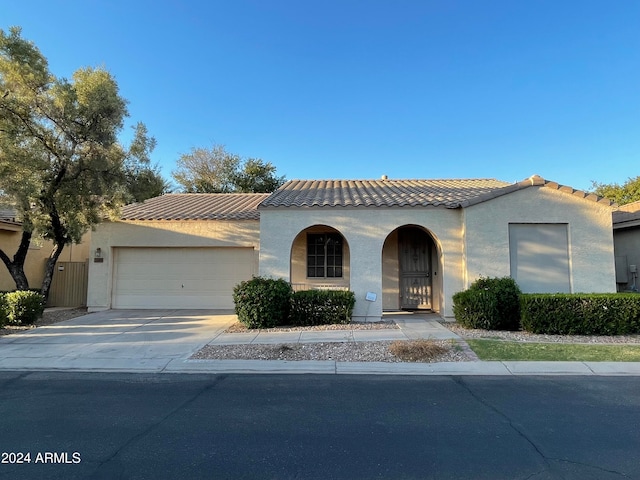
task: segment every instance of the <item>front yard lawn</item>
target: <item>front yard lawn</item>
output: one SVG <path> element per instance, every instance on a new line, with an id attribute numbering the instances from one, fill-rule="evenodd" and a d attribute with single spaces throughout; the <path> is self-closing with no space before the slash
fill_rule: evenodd
<path id="1" fill-rule="evenodd" d="M 640 345 L 565 344 L 547 343 L 528 343 L 482 339 L 467 339 L 466 341 L 481 360 L 512 361 L 597 361 L 630 362 L 640 361 Z"/>

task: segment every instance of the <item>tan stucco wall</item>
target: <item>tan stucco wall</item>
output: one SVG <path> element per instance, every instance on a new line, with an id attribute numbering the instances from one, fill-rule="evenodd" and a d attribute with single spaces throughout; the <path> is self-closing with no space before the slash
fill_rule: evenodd
<path id="1" fill-rule="evenodd" d="M 399 267 L 398 234 L 397 230 L 390 233 L 386 239 L 383 247 L 382 256 L 382 306 L 383 310 L 396 310 L 400 308 L 399 287 Z"/>
<path id="2" fill-rule="evenodd" d="M 24 267 L 30 288 L 41 288 L 44 273 L 44 269 L 46 261 L 51 253 L 53 246 L 52 242 L 34 239 L 31 246 L 28 251 Z M 90 246 L 91 232 L 88 232 L 83 238 L 80 244 L 69 245 L 64 248 L 58 260 L 60 262 L 83 262 L 88 259 Z M 0 247 L 11 259 L 15 255 L 21 239 L 21 231 L 12 231 L 0 230 Z M 0 262 L 0 290 L 11 290 L 15 289 L 15 284 L 4 263 Z"/>
<path id="3" fill-rule="evenodd" d="M 245 221 L 155 221 L 107 222 L 98 226 L 92 236 L 89 267 L 89 279 L 87 305 L 90 311 L 108 309 L 111 305 L 111 292 L 113 269 L 113 249 L 119 247 L 253 247 L 255 251 L 254 272 L 258 272 L 258 254 L 260 242 L 259 222 L 255 219 Z M 100 248 L 104 259 L 102 263 L 95 263 L 92 258 L 96 248 Z"/>
<path id="4" fill-rule="evenodd" d="M 434 284 L 442 285 L 442 291 L 437 296 L 438 307 L 444 316 L 453 316 L 449 292 L 462 290 L 462 218 L 460 209 L 448 209 L 443 207 L 421 208 L 327 208 L 309 209 L 281 208 L 261 210 L 261 227 L 260 274 L 290 280 L 290 250 L 296 236 L 305 229 L 314 225 L 328 225 L 340 231 L 348 242 L 350 251 L 350 288 L 356 295 L 356 305 L 354 311 L 354 320 L 373 320 L 381 318 L 384 298 L 388 298 L 391 279 L 385 280 L 384 292 L 387 297 L 383 297 L 383 245 L 387 236 L 399 227 L 407 225 L 421 226 L 430 232 L 442 253 L 443 271 L 437 271 L 438 280 L 434 279 Z M 376 302 L 369 302 L 364 299 L 368 291 L 377 294 Z"/>
<path id="5" fill-rule="evenodd" d="M 638 278 L 640 278 L 640 226 L 623 229 L 615 229 L 613 233 L 614 238 L 615 256 L 626 256 L 626 263 L 623 267 L 626 273 L 627 282 L 618 285 L 619 290 L 623 291 L 631 288 L 634 280 L 633 274 L 629 270 L 630 265 L 636 265 L 636 272 L 635 285 L 637 289 L 640 289 Z"/>
<path id="6" fill-rule="evenodd" d="M 567 223 L 569 232 L 569 255 L 571 292 L 615 292 L 615 279 L 611 207 L 545 187 L 531 187 L 464 209 L 464 235 L 466 268 L 464 288 L 480 277 L 501 277 L 510 275 L 509 238 L 509 223 Z"/>

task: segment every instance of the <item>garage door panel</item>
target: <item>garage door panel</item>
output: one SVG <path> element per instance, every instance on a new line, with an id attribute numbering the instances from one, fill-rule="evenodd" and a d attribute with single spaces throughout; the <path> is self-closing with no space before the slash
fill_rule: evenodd
<path id="1" fill-rule="evenodd" d="M 233 308 L 232 292 L 235 285 L 244 280 L 250 279 L 254 273 L 254 252 L 251 248 L 121 248 L 116 251 L 116 261 L 114 269 L 113 304 L 114 308 Z"/>

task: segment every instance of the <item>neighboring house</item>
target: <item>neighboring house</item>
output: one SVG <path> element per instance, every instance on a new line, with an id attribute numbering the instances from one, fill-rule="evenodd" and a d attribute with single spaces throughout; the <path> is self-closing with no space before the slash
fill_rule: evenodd
<path id="1" fill-rule="evenodd" d="M 92 254 L 99 249 L 100 257 L 90 261 L 88 306 L 90 310 L 117 308 L 233 308 L 232 286 L 256 274 L 289 280 L 295 288 L 348 288 L 356 293 L 355 320 L 379 320 L 383 310 L 431 309 L 446 317 L 453 316 L 451 296 L 482 276 L 513 276 L 524 292 L 612 292 L 616 291 L 612 227 L 612 204 L 607 200 L 534 176 L 515 185 L 489 179 L 443 180 L 289 181 L 273 194 L 170 194 L 125 207 L 120 221 L 101 224 L 92 236 Z"/>
<path id="2" fill-rule="evenodd" d="M 84 305 L 86 300 L 87 274 L 86 263 L 88 259 L 91 233 L 87 233 L 80 244 L 66 246 L 58 260 L 51 288 L 49 305 L 62 306 L 75 306 Z M 45 264 L 53 248 L 53 243 L 34 237 L 31 242 L 26 259 L 24 269 L 30 288 L 40 288 L 44 274 Z M 0 210 L 0 247 L 11 259 L 15 254 L 22 238 L 22 225 L 13 210 Z M 0 262 L 0 291 L 15 290 L 15 284 L 4 263 Z"/>
<path id="3" fill-rule="evenodd" d="M 618 210 L 613 213 L 613 231 L 615 255 L 616 277 L 618 291 L 638 291 L 640 287 L 638 284 L 638 274 L 640 267 L 640 200 L 632 203 L 620 206 Z"/>

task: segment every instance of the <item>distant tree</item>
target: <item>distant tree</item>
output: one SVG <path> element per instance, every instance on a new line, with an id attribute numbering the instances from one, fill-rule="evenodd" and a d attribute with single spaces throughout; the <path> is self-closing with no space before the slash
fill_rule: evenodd
<path id="1" fill-rule="evenodd" d="M 174 179 L 183 189 L 187 193 L 228 193 L 235 190 L 234 177 L 240 165 L 241 160 L 238 155 L 228 153 L 223 145 L 214 145 L 211 149 L 201 148 L 193 148 L 190 153 L 182 155 L 177 162 L 177 169 L 171 173 Z"/>
<path id="2" fill-rule="evenodd" d="M 74 73 L 72 79 L 56 78 L 49 70 L 47 60 L 33 43 L 22 38 L 20 27 L 11 27 L 8 33 L 0 29 L 0 195 L 3 201 L 17 210 L 23 229 L 20 244 L 12 258 L 0 248 L 0 258 L 8 269 L 18 289 L 30 288 L 23 268 L 33 235 L 52 241 L 54 246 L 46 263 L 41 294 L 48 296 L 56 262 L 66 245 L 79 242 L 84 234 L 107 217 L 115 217 L 120 206 L 134 196 L 128 189 L 134 184 L 139 188 L 141 183 L 133 180 L 148 175 L 149 157 L 155 143 L 148 135 L 146 127 L 140 123 L 135 127 L 134 139 L 128 148 L 120 144 L 117 137 L 128 114 L 125 100 L 119 94 L 117 83 L 109 72 L 101 68 L 81 68 Z"/>
<path id="3" fill-rule="evenodd" d="M 244 160 L 238 155 L 227 152 L 223 145 L 215 145 L 209 149 L 203 148 L 193 148 L 189 154 L 182 155 L 177 162 L 177 169 L 172 172 L 173 177 L 185 193 L 229 193 L 233 192 L 256 193 L 268 193 L 274 191 L 284 183 L 285 177 L 276 177 L 276 168 L 270 163 L 266 163 L 260 159 L 251 158 Z"/>
<path id="4" fill-rule="evenodd" d="M 147 199 L 163 195 L 172 191 L 171 185 L 163 178 L 157 165 L 152 167 L 142 166 L 137 166 L 127 171 L 127 191 L 132 202 L 142 202 Z"/>
<path id="5" fill-rule="evenodd" d="M 269 163 L 265 163 L 259 159 L 248 159 L 244 164 L 242 168 L 234 177 L 234 182 L 237 192 L 270 193 L 278 189 L 285 181 L 285 176 L 280 177 L 276 176 L 276 167 Z"/>
<path id="6" fill-rule="evenodd" d="M 592 181 L 592 185 L 594 193 L 615 202 L 620 205 L 622 205 L 640 200 L 640 176 L 628 179 L 625 183 L 621 185 L 617 183 L 605 184 Z"/>

